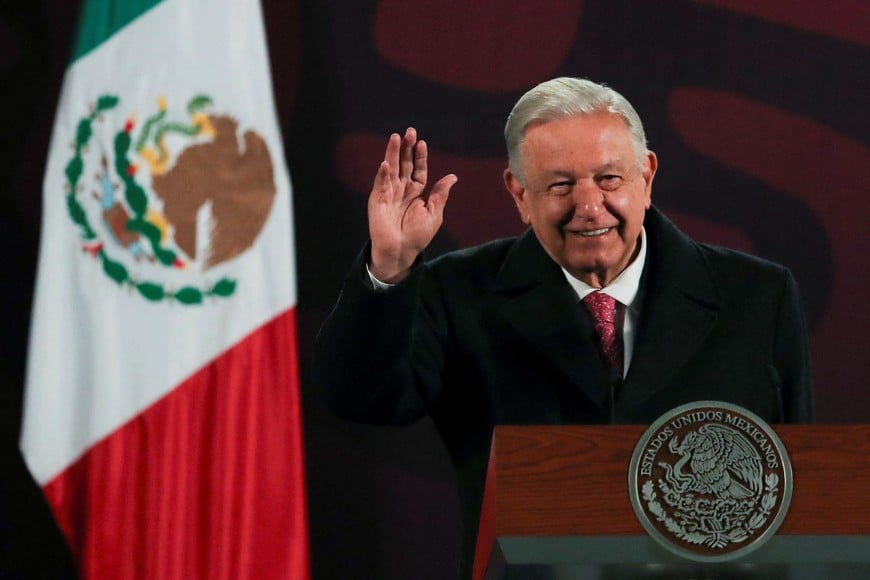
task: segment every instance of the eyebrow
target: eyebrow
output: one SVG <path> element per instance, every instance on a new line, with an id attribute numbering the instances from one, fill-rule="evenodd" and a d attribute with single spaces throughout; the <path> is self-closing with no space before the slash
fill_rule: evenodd
<path id="1" fill-rule="evenodd" d="M 591 170 L 591 175 L 598 175 L 605 172 L 616 170 L 626 173 L 632 169 L 631 165 L 626 166 L 621 158 L 617 158 L 595 167 Z M 547 180 L 564 178 L 574 180 L 576 176 L 573 170 L 556 168 L 556 169 L 547 170 L 543 175 Z"/>
<path id="2" fill-rule="evenodd" d="M 548 170 L 545 174 L 546 178 L 550 179 L 555 178 L 567 178 L 574 179 L 575 177 L 573 172 L 569 170 L 561 169 L 556 169 L 552 170 Z"/>
<path id="3" fill-rule="evenodd" d="M 607 162 L 599 166 L 594 169 L 593 173 L 597 174 L 614 169 L 618 169 L 624 171 L 628 170 L 621 158 L 611 161 Z"/>

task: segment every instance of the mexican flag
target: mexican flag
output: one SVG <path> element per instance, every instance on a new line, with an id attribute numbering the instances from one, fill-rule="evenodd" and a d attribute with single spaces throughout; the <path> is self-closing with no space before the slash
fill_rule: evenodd
<path id="1" fill-rule="evenodd" d="M 30 344 L 21 447 L 29 468 L 42 487 L 85 579 L 306 578 L 309 568 L 295 322 L 296 291 L 291 191 L 274 104 L 259 0 L 84 0 L 74 58 L 66 73 L 45 176 L 41 245 Z"/>

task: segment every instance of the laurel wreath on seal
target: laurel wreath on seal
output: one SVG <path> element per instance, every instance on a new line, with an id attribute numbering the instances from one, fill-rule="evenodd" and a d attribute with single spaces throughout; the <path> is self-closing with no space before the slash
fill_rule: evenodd
<path id="1" fill-rule="evenodd" d="M 173 290 L 158 282 L 134 278 L 122 263 L 112 258 L 106 250 L 106 246 L 89 222 L 85 211 L 77 197 L 81 189 L 79 183 L 85 168 L 83 155 L 93 134 L 93 124 L 102 119 L 101 114 L 117 106 L 119 98 L 113 95 L 102 95 L 96 101 L 90 113 L 77 122 L 73 156 L 65 167 L 66 206 L 71 220 L 80 228 L 82 240 L 88 244 L 85 249 L 101 261 L 103 270 L 107 276 L 119 285 L 133 288 L 146 299 L 156 302 L 165 300 L 178 302 L 184 305 L 200 305 L 206 297 L 225 298 L 232 295 L 236 288 L 236 281 L 225 277 L 210 286 L 199 288 L 190 285 Z M 132 124 L 129 120 L 114 137 L 115 171 L 123 182 L 125 199 L 133 214 L 126 224 L 126 230 L 138 233 L 149 242 L 156 261 L 163 266 L 174 266 L 177 262 L 177 253 L 161 245 L 161 232 L 156 226 L 145 219 L 148 211 L 148 197 L 144 189 L 135 179 L 135 169 L 127 157 L 132 141 Z M 187 108 L 200 107 L 206 103 L 208 98 L 199 96 L 192 100 Z M 162 119 L 162 112 L 148 121 L 143 138 L 149 133 L 152 125 Z M 172 125 L 167 130 L 178 129 Z"/>
<path id="2" fill-rule="evenodd" d="M 643 498 L 647 503 L 647 507 L 657 520 L 665 525 L 666 529 L 679 539 L 689 544 L 699 545 L 703 544 L 715 549 L 722 549 L 730 544 L 743 542 L 764 525 L 777 501 L 779 477 L 775 474 L 769 474 L 764 477 L 765 485 L 765 492 L 760 501 L 760 509 L 751 516 L 748 521 L 729 530 L 717 531 L 710 533 L 695 530 L 691 531 L 669 516 L 657 498 L 652 481 L 646 481 L 642 487 Z M 661 480 L 659 485 L 666 485 Z"/>

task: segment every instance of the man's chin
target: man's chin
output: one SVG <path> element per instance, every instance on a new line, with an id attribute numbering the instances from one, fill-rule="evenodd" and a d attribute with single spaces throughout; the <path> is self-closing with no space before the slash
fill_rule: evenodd
<path id="1" fill-rule="evenodd" d="M 597 257 L 595 258 L 589 258 L 570 260 L 563 264 L 564 269 L 574 277 L 593 287 L 602 287 L 608 284 L 620 274 L 625 268 L 620 266 L 618 261 L 605 260 Z"/>

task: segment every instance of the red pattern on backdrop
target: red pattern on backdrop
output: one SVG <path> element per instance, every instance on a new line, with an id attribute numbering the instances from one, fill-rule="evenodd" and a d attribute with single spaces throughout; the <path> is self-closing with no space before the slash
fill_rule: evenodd
<path id="1" fill-rule="evenodd" d="M 870 163 L 870 148 L 816 121 L 735 95 L 697 88 L 684 87 L 673 91 L 669 105 L 670 116 L 677 133 L 691 147 L 726 165 L 756 178 L 805 202 L 822 221 L 832 246 L 835 264 L 843 265 L 835 270 L 831 300 L 821 323 L 812 334 L 813 369 L 816 376 L 848 393 L 857 394 L 870 384 L 870 365 L 866 364 L 867 350 L 865 334 L 870 322 L 870 311 L 861 299 L 870 291 L 863 260 L 870 252 L 870 237 L 865 229 L 867 192 L 865 175 Z M 758 215 L 763 227 L 776 227 L 777 215 Z M 752 199 L 746 198 L 745 212 L 759 212 Z"/>
<path id="2" fill-rule="evenodd" d="M 462 247 L 482 243 L 512 232 L 519 233 L 524 227 L 501 178 L 506 162 L 505 158 L 475 159 L 442 152 L 429 143 L 429 184 L 433 183 L 449 172 L 460 176 L 461 186 L 454 187 L 445 210 L 443 229 L 457 246 Z M 373 175 L 371 168 L 376 167 L 383 157 L 386 140 L 384 136 L 372 134 L 352 133 L 343 136 L 337 144 L 334 163 L 339 179 L 346 188 L 367 197 L 372 185 Z M 420 134 L 420 138 L 427 139 L 426 135 Z"/>
<path id="3" fill-rule="evenodd" d="M 865 45 L 870 45 L 870 4 L 865 0 L 801 0 L 797 2 L 785 2 L 781 0 L 693 0 L 700 3 L 719 7 L 734 12 L 768 20 L 781 24 Z"/>
<path id="4" fill-rule="evenodd" d="M 439 83 L 480 91 L 520 90 L 554 74 L 565 58 L 574 42 L 582 7 L 582 0 L 536 0 L 532 2 L 507 3 L 497 0 L 380 0 L 374 23 L 374 42 L 383 57 L 398 68 Z"/>

